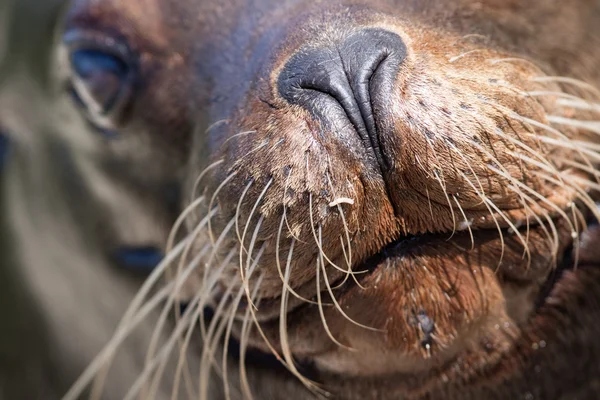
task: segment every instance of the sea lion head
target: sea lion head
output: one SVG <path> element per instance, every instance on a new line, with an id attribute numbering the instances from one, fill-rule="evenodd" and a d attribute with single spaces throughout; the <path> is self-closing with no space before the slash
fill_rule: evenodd
<path id="1" fill-rule="evenodd" d="M 209 368 L 218 339 L 241 341 L 241 366 L 248 348 L 275 355 L 297 380 L 315 392 L 330 392 L 344 397 L 429 396 L 445 392 L 452 399 L 502 386 L 505 393 L 546 393 L 557 373 L 570 369 L 569 352 L 574 341 L 598 356 L 599 347 L 589 339 L 599 326 L 585 326 L 598 304 L 598 272 L 591 268 L 598 260 L 590 246 L 596 233 L 585 224 L 598 216 L 593 193 L 598 186 L 597 92 L 600 34 L 596 23 L 600 10 L 594 1 L 529 3 L 524 1 L 318 1 L 76 0 L 67 8 L 58 59 L 62 86 L 68 89 L 90 129 L 77 135 L 94 133 L 112 159 L 127 160 L 128 174 L 145 182 L 174 181 L 183 189 L 182 212 L 167 246 L 180 261 L 168 270 L 176 298 L 189 306 L 176 326 L 188 326 L 206 306 L 215 313 L 204 333 L 203 368 Z M 242 370 L 241 387 L 247 396 L 253 385 Z M 536 379 L 527 371 L 537 363 L 545 368 Z"/>

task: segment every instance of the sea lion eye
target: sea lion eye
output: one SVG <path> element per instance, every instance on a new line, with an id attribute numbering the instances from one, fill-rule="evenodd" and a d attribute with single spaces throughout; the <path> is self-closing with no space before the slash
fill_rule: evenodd
<path id="1" fill-rule="evenodd" d="M 94 34 L 83 34 L 79 32 L 71 32 L 65 36 L 65 43 L 68 49 L 68 64 L 70 68 L 70 81 L 71 93 L 75 101 L 84 111 L 91 123 L 102 129 L 112 129 L 121 117 L 125 107 L 130 102 L 136 73 L 135 63 L 131 54 L 126 45 L 114 39 Z"/>

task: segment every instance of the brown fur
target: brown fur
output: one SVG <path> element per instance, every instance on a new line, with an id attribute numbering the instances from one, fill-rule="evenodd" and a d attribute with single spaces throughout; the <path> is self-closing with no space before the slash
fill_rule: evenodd
<path id="1" fill-rule="evenodd" d="M 108 398 L 121 398 L 174 336 L 182 352 L 176 351 L 161 385 L 142 378 L 141 397 L 200 397 L 208 376 L 227 362 L 224 387 L 218 377 L 210 381 L 208 398 L 310 398 L 328 393 L 337 398 L 408 398 L 413 399 L 596 398 L 600 391 L 600 346 L 595 339 L 600 332 L 600 257 L 595 248 L 600 231 L 583 223 L 597 219 L 598 121 L 600 94 L 600 5 L 594 0 L 528 2 L 515 0 L 426 0 L 319 1 L 75 0 L 55 22 L 58 34 L 48 64 L 50 91 L 30 83 L 28 71 L 16 73 L 0 94 L 0 119 L 15 135 L 17 161 L 7 178 L 8 223 L 20 243 L 33 244 L 36 254 L 28 254 L 26 246 L 15 251 L 25 285 L 50 319 L 51 335 L 65 354 L 57 362 L 69 383 L 109 336 L 135 289 L 103 256 L 119 245 L 166 244 L 175 260 L 163 267 L 175 288 L 165 302 L 191 302 L 190 311 L 174 317 L 155 350 L 146 354 L 154 326 L 161 326 L 167 313 L 143 324 L 116 360 L 104 386 L 102 369 L 93 370 L 92 397 L 106 389 Z M 408 49 L 394 82 L 392 95 L 377 113 L 377 129 L 388 168 L 381 171 L 357 135 L 323 127 L 306 109 L 288 103 L 276 89 L 279 75 L 290 58 L 308 48 L 332 47 L 362 28 L 379 28 L 398 34 Z M 126 42 L 139 62 L 140 78 L 127 111 L 112 122 L 119 134 L 117 141 L 94 137 L 64 93 L 66 58 L 59 34 L 72 29 L 90 30 Z M 65 316 L 65 306 L 79 299 L 87 277 L 95 276 L 90 303 L 79 311 L 98 315 L 100 330 L 79 358 L 64 340 L 71 326 L 85 339 L 87 321 Z M 247 347 L 276 355 L 290 372 L 248 360 L 248 364 L 210 352 L 232 336 L 241 341 L 242 360 Z M 185 333 L 198 303 L 217 310 L 202 345 L 188 347 Z M 57 285 L 78 287 L 59 301 L 35 270 L 46 254 L 57 254 L 49 264 L 62 266 Z M 165 204 L 162 188 L 176 184 L 184 195 L 182 224 L 169 233 L 176 216 Z M 566 271 L 548 296 L 540 296 L 557 268 Z M 63 229 L 76 245 L 66 247 L 50 236 Z M 23 105 L 28 103 L 31 93 L 39 118 L 29 121 Z M 36 193 L 51 193 L 52 203 L 35 204 Z M 99 299 L 105 291 L 115 290 L 113 305 Z M 78 261 L 88 258 L 94 269 L 84 273 Z M 387 244 L 400 240 L 398 247 L 377 258 Z M 432 319 L 435 329 L 427 330 L 419 315 Z M 39 154 L 41 169 L 29 167 Z M 188 246 L 175 247 L 177 240 L 188 240 Z"/>

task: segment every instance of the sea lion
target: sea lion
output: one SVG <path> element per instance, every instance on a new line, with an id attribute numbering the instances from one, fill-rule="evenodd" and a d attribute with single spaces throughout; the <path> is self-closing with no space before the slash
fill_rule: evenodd
<path id="1" fill-rule="evenodd" d="M 528 2 L 491 0 L 252 1 L 74 0 L 52 15 L 55 33 L 41 86 L 24 78 L 39 68 L 17 72 L 3 82 L 0 119 L 13 138 L 5 173 L 6 220 L 18 244 L 8 269 L 18 293 L 27 293 L 47 328 L 44 364 L 64 381 L 42 395 L 76 399 L 89 388 L 91 398 L 270 398 L 415 399 L 596 398 L 600 392 L 600 323 L 600 256 L 597 251 L 598 127 L 600 72 L 600 4 L 594 0 Z M 135 296 L 140 281 L 114 266 L 144 254 L 155 258 L 152 248 L 164 248 L 168 253 Z M 13 397 L 40 395 L 25 378 L 4 385 Z"/>

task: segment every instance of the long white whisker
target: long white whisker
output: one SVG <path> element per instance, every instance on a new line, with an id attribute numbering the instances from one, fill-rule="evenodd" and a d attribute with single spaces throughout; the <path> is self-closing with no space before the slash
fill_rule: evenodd
<path id="1" fill-rule="evenodd" d="M 125 328 L 133 328 L 133 319 L 140 323 L 135 316 L 148 294 L 163 275 L 165 271 L 176 258 L 180 256 L 189 241 L 189 238 L 185 238 L 167 254 L 146 280 L 130 304 L 119 324 L 113 337 L 101 352 L 97 355 L 71 387 L 62 400 L 74 400 L 78 399 L 100 369 L 109 364 L 114 352 L 125 336 L 130 330 Z"/>
<path id="2" fill-rule="evenodd" d="M 194 201 L 192 200 L 197 197 L 197 194 L 199 186 L 202 180 L 206 175 L 209 172 L 214 168 L 223 163 L 225 161 L 221 159 L 211 164 L 202 171 L 197 178 L 194 183 L 191 193 L 190 201 Z"/>
<path id="3" fill-rule="evenodd" d="M 337 345 L 342 348 L 346 349 L 350 351 L 356 351 L 352 348 L 343 344 L 336 339 L 330 330 L 329 326 L 328 326 L 324 312 L 323 305 L 321 297 L 320 278 L 320 273 L 321 269 L 320 265 L 321 261 L 321 258 L 317 258 L 316 263 L 316 287 L 318 307 L 323 326 L 329 338 Z"/>
<path id="4" fill-rule="evenodd" d="M 198 306 L 192 319 L 194 321 L 202 318 L 203 312 L 206 304 L 210 299 L 209 295 L 215 287 L 225 268 L 229 265 L 235 254 L 235 249 L 232 249 L 216 271 L 211 276 L 212 279 L 205 279 L 203 286 L 195 297 L 191 302 L 192 304 L 198 302 Z M 172 400 L 178 399 L 178 394 L 176 390 L 178 387 L 178 380 L 180 372 L 183 368 L 185 363 L 183 362 L 192 334 L 194 330 L 195 324 L 192 324 L 188 330 L 183 343 L 180 348 L 179 361 L 176 370 L 173 397 L 172 395 Z M 228 286 L 226 293 L 223 295 L 223 299 L 227 298 L 233 289 L 235 282 Z M 204 343 L 208 343 L 206 332 L 204 332 L 202 337 Z"/>
<path id="5" fill-rule="evenodd" d="M 321 259 L 321 268 L 323 273 L 323 277 L 326 285 L 326 288 L 332 300 L 335 307 L 340 314 L 346 319 L 353 324 L 362 328 L 373 331 L 378 332 L 386 332 L 380 329 L 368 326 L 355 321 L 344 312 L 341 306 L 335 297 L 327 275 L 325 267 L 325 262 L 321 253 L 319 256 Z M 322 230 L 319 224 L 318 233 L 320 243 L 322 240 Z"/>

